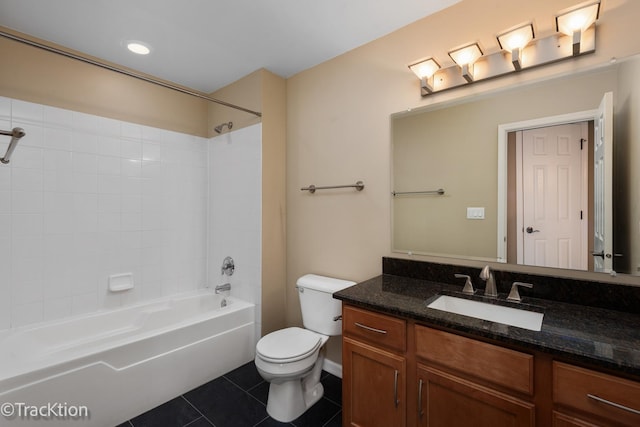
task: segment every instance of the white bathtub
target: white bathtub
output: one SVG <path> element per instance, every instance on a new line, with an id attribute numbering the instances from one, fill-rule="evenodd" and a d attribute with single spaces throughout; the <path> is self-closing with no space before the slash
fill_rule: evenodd
<path id="1" fill-rule="evenodd" d="M 207 290 L 192 293 L 117 310 L 100 312 L 64 320 L 0 332 L 0 426 L 69 426 L 87 426 L 112 427 L 240 366 L 253 359 L 255 348 L 255 305 L 229 297 L 225 298 L 226 306 L 222 307 L 224 297 Z"/>

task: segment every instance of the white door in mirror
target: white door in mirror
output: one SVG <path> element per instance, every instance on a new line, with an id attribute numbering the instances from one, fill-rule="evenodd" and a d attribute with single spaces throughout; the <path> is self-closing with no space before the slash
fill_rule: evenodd
<path id="1" fill-rule="evenodd" d="M 588 228 L 588 178 L 587 174 L 588 154 L 587 144 L 588 128 L 586 121 L 526 130 L 516 136 L 517 156 L 522 156 L 517 161 L 517 175 L 523 177 L 517 181 L 517 193 L 518 219 L 523 225 L 523 246 L 518 248 L 518 260 L 527 265 L 588 270 L 588 244 L 587 240 Z"/>

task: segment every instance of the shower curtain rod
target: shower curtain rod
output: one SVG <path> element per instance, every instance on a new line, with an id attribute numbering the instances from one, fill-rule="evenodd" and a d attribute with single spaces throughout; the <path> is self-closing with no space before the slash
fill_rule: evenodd
<path id="1" fill-rule="evenodd" d="M 77 60 L 109 70 L 153 84 L 199 98 L 260 117 L 262 117 L 262 113 L 248 109 L 214 98 L 198 92 L 185 89 L 181 87 L 160 81 L 144 75 L 113 66 L 78 55 L 50 46 L 31 40 L 9 33 L 0 30 L 0 36 L 22 43 L 70 58 Z"/>

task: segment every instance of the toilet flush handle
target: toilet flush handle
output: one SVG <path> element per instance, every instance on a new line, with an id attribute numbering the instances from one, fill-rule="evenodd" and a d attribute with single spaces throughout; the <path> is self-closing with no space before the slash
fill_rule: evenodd
<path id="1" fill-rule="evenodd" d="M 342 320 L 342 315 L 337 315 L 339 316 L 335 316 L 333 319 L 333 321 L 337 321 Z"/>

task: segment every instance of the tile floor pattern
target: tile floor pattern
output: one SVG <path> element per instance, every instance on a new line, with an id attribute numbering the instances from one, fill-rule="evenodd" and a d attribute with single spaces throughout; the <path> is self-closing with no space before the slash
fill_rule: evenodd
<path id="1" fill-rule="evenodd" d="M 266 411 L 269 383 L 265 382 L 257 371 L 254 362 L 249 363 L 184 394 L 122 424 L 116 427 L 275 427 L 279 426 L 298 427 L 340 427 L 342 414 L 341 409 L 341 379 L 323 371 L 321 379 L 325 391 L 324 397 L 300 417 L 290 423 L 281 423 L 269 417 Z"/>

